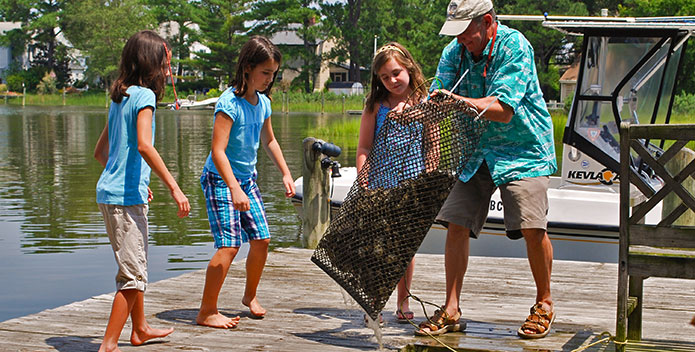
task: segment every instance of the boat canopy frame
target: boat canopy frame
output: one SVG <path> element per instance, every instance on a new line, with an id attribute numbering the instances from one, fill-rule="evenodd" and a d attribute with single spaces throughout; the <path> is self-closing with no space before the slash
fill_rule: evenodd
<path id="1" fill-rule="evenodd" d="M 580 66 L 574 96 L 564 131 L 563 142 L 580 150 L 616 173 L 620 172 L 619 126 L 624 120 L 633 123 L 669 124 L 679 76 L 687 43 L 695 28 L 695 17 L 675 18 L 627 18 L 623 21 L 607 20 L 544 21 L 543 26 L 556 29 L 568 34 L 583 36 Z M 660 183 L 653 179 L 653 171 L 636 155 L 632 155 L 631 172 L 638 177 L 632 179 L 636 187 L 644 194 L 653 194 Z M 643 143 L 652 154 L 658 157 L 664 150 L 663 140 L 656 144 L 646 138 Z"/>

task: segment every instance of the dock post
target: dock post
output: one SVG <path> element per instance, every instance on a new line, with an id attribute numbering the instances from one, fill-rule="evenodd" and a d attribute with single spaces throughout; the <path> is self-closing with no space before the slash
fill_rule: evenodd
<path id="1" fill-rule="evenodd" d="M 285 92 L 282 92 L 282 95 L 281 112 L 285 113 L 283 112 L 285 112 Z"/>
<path id="2" fill-rule="evenodd" d="M 325 108 L 324 110 L 324 105 L 325 101 L 324 98 L 324 94 L 322 90 L 321 92 L 321 114 L 324 114 Z"/>
<path id="3" fill-rule="evenodd" d="M 65 106 L 66 104 L 66 94 L 65 92 L 66 88 L 64 87 L 62 91 L 62 105 Z"/>
<path id="4" fill-rule="evenodd" d="M 26 96 L 26 88 L 24 83 L 22 83 L 23 92 L 22 95 L 22 104 L 23 108 L 25 106 Z"/>
<path id="5" fill-rule="evenodd" d="M 342 95 L 342 113 L 344 116 L 345 112 L 345 99 L 346 101 L 345 95 Z"/>
<path id="6" fill-rule="evenodd" d="M 329 187 L 330 181 L 328 170 L 321 167 L 321 152 L 314 150 L 313 145 L 318 140 L 312 137 L 308 137 L 303 140 L 303 149 L 304 153 L 303 164 L 303 171 L 302 226 L 303 230 L 302 243 L 304 247 L 313 249 L 316 248 L 323 235 L 328 228 L 329 223 L 330 209 Z"/>

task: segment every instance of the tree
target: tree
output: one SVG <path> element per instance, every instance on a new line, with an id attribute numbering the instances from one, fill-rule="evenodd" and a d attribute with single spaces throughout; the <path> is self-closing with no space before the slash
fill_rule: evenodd
<path id="1" fill-rule="evenodd" d="M 333 56 L 340 61 L 349 59 L 351 69 L 362 67 L 370 69 L 374 53 L 372 45 L 376 37 L 379 47 L 391 41 L 401 42 L 412 53 L 415 59 L 422 67 L 426 77 L 434 76 L 441 52 L 444 47 L 452 38 L 438 35 L 439 30 L 445 19 L 448 0 L 421 1 L 415 0 L 381 0 L 377 2 L 373 1 L 351 2 L 346 3 L 326 1 L 322 6 L 322 13 L 326 18 L 324 22 L 327 28 L 326 32 L 335 37 L 339 45 Z M 360 17 L 355 21 L 357 13 Z M 355 7 L 359 6 L 359 13 Z M 386 14 L 398 14 L 392 16 Z"/>
<path id="2" fill-rule="evenodd" d="M 193 12 L 194 20 L 200 27 L 200 40 L 211 52 L 196 52 L 195 54 L 198 58 L 192 64 L 206 74 L 230 84 L 235 74 L 235 69 L 240 49 L 246 39 L 246 29 L 243 15 L 248 9 L 248 0 L 202 0 L 197 10 Z"/>
<path id="3" fill-rule="evenodd" d="M 257 22 L 253 29 L 254 33 L 262 34 L 270 37 L 274 34 L 281 31 L 288 31 L 295 32 L 302 41 L 301 47 L 287 47 L 284 51 L 288 57 L 285 62 L 289 59 L 299 59 L 302 63 L 299 79 L 303 82 L 305 92 L 309 93 L 313 91 L 316 79 L 321 66 L 322 58 L 317 52 L 316 47 L 319 43 L 320 38 L 325 37 L 321 23 L 317 22 L 320 17 L 316 2 L 312 0 L 276 0 L 256 2 L 249 14 L 249 19 L 256 19 L 263 18 L 264 20 Z"/>
<path id="4" fill-rule="evenodd" d="M 336 41 L 336 46 L 333 51 L 329 54 L 329 58 L 335 58 L 342 62 L 349 58 L 349 64 L 348 81 L 361 82 L 361 75 L 360 68 L 363 63 L 363 57 L 361 55 L 364 39 L 368 34 L 359 26 L 363 0 L 347 0 L 346 3 L 330 1 L 325 1 L 321 4 L 322 14 L 325 18 L 324 22 L 326 31 L 329 37 Z"/>
<path id="5" fill-rule="evenodd" d="M 559 71 L 552 67 L 557 53 L 568 45 L 574 48 L 580 48 L 580 39 L 567 36 L 556 30 L 542 27 L 541 22 L 508 21 L 507 25 L 522 32 L 534 48 L 535 58 L 540 83 L 546 99 L 557 99 L 559 92 Z M 588 11 L 583 3 L 569 0 L 520 0 L 516 1 L 497 2 L 503 4 L 497 8 L 497 14 L 542 14 L 546 12 L 550 15 L 567 15 L 588 16 Z M 563 63 L 570 63 L 574 60 L 575 52 L 571 51 Z"/>
<path id="6" fill-rule="evenodd" d="M 197 31 L 193 21 L 196 8 L 195 4 L 188 0 L 150 0 L 149 2 L 152 7 L 154 16 L 163 28 L 165 33 L 165 38 L 170 44 L 174 59 L 172 64 L 176 64 L 175 75 L 181 77 L 184 71 L 184 65 L 191 63 L 189 59 L 191 45 L 199 39 Z"/>
<path id="7" fill-rule="evenodd" d="M 639 17 L 660 16 L 687 16 L 695 13 L 695 2 L 688 0 L 627 0 L 625 6 L 620 5 L 619 10 L 621 16 Z M 687 93 L 691 93 L 695 92 L 695 75 L 692 74 L 695 72 L 695 47 L 690 39 L 683 58 L 682 69 L 683 74 L 678 76 L 677 94 Z"/>
<path id="8" fill-rule="evenodd" d="M 9 21 L 22 22 L 21 28 L 12 31 L 4 36 L 6 43 L 10 43 L 14 53 L 22 53 L 28 44 L 33 46 L 35 54 L 32 64 L 35 67 L 41 67 L 46 72 L 55 72 L 59 88 L 65 86 L 69 79 L 67 68 L 70 59 L 67 53 L 67 47 L 59 43 L 57 38 L 61 31 L 58 23 L 63 11 L 66 1 L 62 0 L 0 0 L 0 18 Z"/>
<path id="9" fill-rule="evenodd" d="M 148 7 L 138 0 L 83 0 L 70 2 L 66 5 L 61 23 L 63 29 L 68 40 L 87 57 L 87 68 L 86 76 L 91 79 L 100 78 L 107 87 L 116 77 L 122 49 L 129 37 L 141 30 L 155 28 L 156 20 Z"/>

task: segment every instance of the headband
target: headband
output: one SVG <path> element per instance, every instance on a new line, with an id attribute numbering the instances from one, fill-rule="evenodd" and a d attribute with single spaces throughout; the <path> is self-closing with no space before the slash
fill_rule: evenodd
<path id="1" fill-rule="evenodd" d="M 397 51 L 398 52 L 405 57 L 407 57 L 406 56 L 403 51 L 396 46 L 391 44 L 386 44 L 388 45 L 383 46 L 377 50 L 376 54 L 375 52 L 375 57 L 381 53 L 386 51 L 389 50 Z"/>

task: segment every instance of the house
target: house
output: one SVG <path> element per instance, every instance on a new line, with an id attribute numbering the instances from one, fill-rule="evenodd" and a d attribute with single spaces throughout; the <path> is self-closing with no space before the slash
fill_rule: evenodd
<path id="1" fill-rule="evenodd" d="M 174 21 L 169 21 L 160 24 L 156 32 L 164 38 L 171 38 L 179 36 L 180 24 Z M 197 57 L 197 53 L 206 53 L 208 54 L 212 51 L 206 46 L 197 41 L 190 44 L 188 59 L 194 59 Z M 199 31 L 200 27 L 197 23 L 187 22 L 184 26 L 193 31 Z M 192 70 L 184 70 L 181 76 L 194 76 L 199 77 L 201 76 L 199 72 Z M 178 72 L 178 67 L 172 67 L 173 72 Z M 176 77 L 174 77 L 176 83 L 177 82 Z M 172 62 L 172 66 L 176 64 Z M 220 85 L 219 89 L 223 89 Z"/>
<path id="2" fill-rule="evenodd" d="M 570 66 L 559 79 L 560 87 L 560 103 L 564 104 L 567 99 L 575 93 L 576 87 L 576 83 L 579 71 L 579 60 Z"/>
<path id="3" fill-rule="evenodd" d="M 338 94 L 361 94 L 356 92 L 363 88 L 352 88 L 353 85 L 362 87 L 361 82 L 350 82 L 349 88 L 344 84 L 331 86 L 330 84 L 340 82 L 347 82 L 349 75 L 349 68 L 348 64 L 333 61 L 323 60 L 314 85 L 314 91 L 320 91 L 325 88 Z M 287 30 L 275 33 L 270 39 L 274 44 L 282 48 L 284 46 L 304 46 L 303 40 L 297 35 L 296 30 L 302 25 L 298 24 L 291 24 Z M 278 75 L 279 85 L 288 87 L 291 83 L 293 79 L 300 75 L 302 66 L 302 62 L 299 58 L 283 62 L 284 69 Z M 324 56 L 330 52 L 336 45 L 333 40 L 321 40 L 313 44 L 317 55 Z M 360 69 L 365 78 L 369 74 L 368 70 L 361 67 Z M 327 82 L 331 82 L 328 87 Z"/>
<path id="4" fill-rule="evenodd" d="M 5 46 L 0 46 L 0 79 L 1 77 L 4 83 L 5 72 L 9 67 L 12 61 L 12 53 L 10 48 Z M 21 27 L 21 22 L 0 22 L 0 35 L 3 35 L 7 32 Z"/>
<path id="5" fill-rule="evenodd" d="M 5 73 L 11 64 L 13 60 L 19 62 L 23 69 L 28 69 L 31 65 L 31 63 L 35 56 L 39 54 L 37 47 L 30 41 L 22 53 L 12 53 L 9 47 L 0 46 L 0 78 L 5 78 Z M 56 38 L 59 43 L 68 47 L 68 52 L 71 59 L 68 66 L 71 81 L 76 82 L 84 79 L 84 73 L 86 69 L 86 59 L 79 50 L 75 49 L 72 45 L 64 36 L 61 31 Z M 8 31 L 21 28 L 22 22 L 0 22 L 0 35 L 4 34 Z"/>

